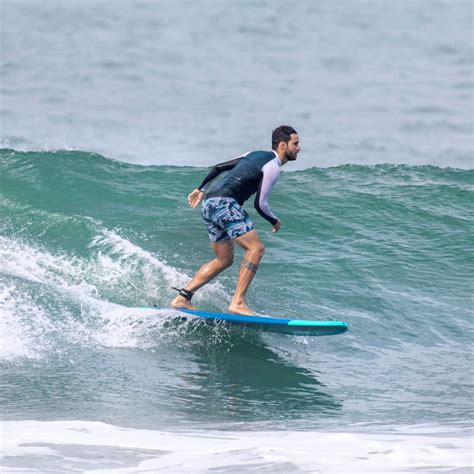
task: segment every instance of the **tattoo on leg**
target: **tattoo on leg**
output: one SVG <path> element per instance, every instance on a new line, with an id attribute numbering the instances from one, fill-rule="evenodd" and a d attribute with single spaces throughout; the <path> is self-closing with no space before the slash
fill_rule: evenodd
<path id="1" fill-rule="evenodd" d="M 250 261 L 246 259 L 245 259 L 242 261 L 241 268 L 245 268 L 254 273 L 256 273 L 256 272 L 258 268 L 258 264 L 255 264 Z"/>

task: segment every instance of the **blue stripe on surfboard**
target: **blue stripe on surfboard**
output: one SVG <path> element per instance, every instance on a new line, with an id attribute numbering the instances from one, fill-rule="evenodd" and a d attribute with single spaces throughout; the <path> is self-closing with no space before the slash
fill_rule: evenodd
<path id="1" fill-rule="evenodd" d="M 303 320 L 289 320 L 288 323 L 289 326 L 304 326 L 309 327 L 307 326 L 318 327 L 348 327 L 347 323 L 340 321 L 325 321 Z"/>

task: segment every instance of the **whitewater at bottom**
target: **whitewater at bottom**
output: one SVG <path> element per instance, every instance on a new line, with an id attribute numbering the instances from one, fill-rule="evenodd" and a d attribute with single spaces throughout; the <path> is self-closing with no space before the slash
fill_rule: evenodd
<path id="1" fill-rule="evenodd" d="M 264 425 L 256 431 L 227 426 L 222 429 L 161 431 L 124 428 L 101 422 L 71 421 L 3 421 L 2 426 L 3 459 L 0 463 L 1 472 L 75 472 L 96 473 L 192 472 L 197 474 L 212 471 L 224 473 L 259 472 L 277 473 L 300 472 L 443 472 L 469 473 L 472 462 L 472 446 L 468 427 L 430 424 L 392 427 L 378 427 L 367 425 L 356 425 L 345 431 L 265 431 Z"/>

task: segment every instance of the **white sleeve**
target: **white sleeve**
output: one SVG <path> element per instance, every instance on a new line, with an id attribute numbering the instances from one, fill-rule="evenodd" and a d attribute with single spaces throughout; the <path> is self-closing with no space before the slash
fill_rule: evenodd
<path id="1" fill-rule="evenodd" d="M 280 175 L 280 166 L 278 165 L 277 158 L 275 158 L 264 165 L 262 169 L 263 174 L 257 193 L 255 200 L 255 207 L 259 214 L 273 225 L 277 223 L 277 218 L 271 210 L 268 204 L 268 197 L 274 185 L 277 181 Z"/>

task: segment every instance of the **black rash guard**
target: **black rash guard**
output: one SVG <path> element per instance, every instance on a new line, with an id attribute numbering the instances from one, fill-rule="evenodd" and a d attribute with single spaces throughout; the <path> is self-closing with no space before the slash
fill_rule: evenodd
<path id="1" fill-rule="evenodd" d="M 276 152 L 260 151 L 253 151 L 229 161 L 218 164 L 214 166 L 208 175 L 207 175 L 198 189 L 205 192 L 211 181 L 217 177 L 222 171 L 230 171 L 219 185 L 206 194 L 206 198 L 217 197 L 229 197 L 234 198 L 241 206 L 252 194 L 257 193 L 254 204 L 256 209 L 261 216 L 273 225 L 277 223 L 277 218 L 271 210 L 268 204 L 268 197 L 273 186 L 279 178 L 280 172 L 281 162 Z"/>

